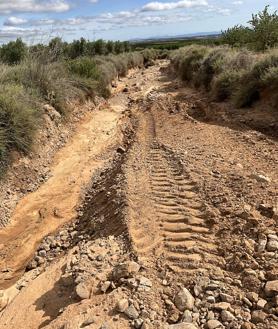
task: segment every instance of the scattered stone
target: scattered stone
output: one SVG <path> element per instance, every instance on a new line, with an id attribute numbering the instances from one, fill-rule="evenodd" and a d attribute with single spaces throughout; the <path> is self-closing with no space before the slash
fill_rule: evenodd
<path id="1" fill-rule="evenodd" d="M 250 307 L 252 307 L 252 302 L 247 298 L 245 297 L 242 299 L 244 303 Z"/>
<path id="2" fill-rule="evenodd" d="M 267 296 L 271 296 L 273 294 L 278 293 L 278 280 L 273 280 L 275 281 L 268 281 L 265 286 L 265 292 Z"/>
<path id="3" fill-rule="evenodd" d="M 116 266 L 114 269 L 112 274 L 113 278 L 117 281 L 122 278 L 127 278 L 131 277 L 135 275 L 139 272 L 140 268 L 140 265 L 133 261 L 131 261 L 129 262 L 123 263 Z"/>
<path id="4" fill-rule="evenodd" d="M 268 177 L 260 174 L 253 174 L 252 173 L 251 178 L 257 180 L 259 182 L 266 183 L 270 183 L 271 181 L 272 180 Z"/>
<path id="5" fill-rule="evenodd" d="M 267 315 L 261 310 L 255 310 L 257 311 L 253 311 L 251 315 L 252 322 L 256 324 L 259 323 L 264 323 Z"/>
<path id="6" fill-rule="evenodd" d="M 267 301 L 263 299 L 259 299 L 257 303 L 257 308 L 259 309 L 263 309 L 267 303 Z"/>
<path id="7" fill-rule="evenodd" d="M 129 91 L 128 87 L 125 87 L 123 90 L 124 93 L 128 93 Z"/>
<path id="8" fill-rule="evenodd" d="M 276 240 L 271 240 L 267 242 L 267 246 L 266 247 L 267 251 L 272 252 L 278 250 L 278 241 Z"/>
<path id="9" fill-rule="evenodd" d="M 175 324 L 169 325 L 169 327 L 167 328 L 172 329 L 198 329 L 194 324 L 188 323 L 178 323 L 180 324 Z"/>
<path id="10" fill-rule="evenodd" d="M 222 302 L 233 303 L 234 301 L 234 297 L 230 295 L 224 293 L 220 293 L 220 297 L 222 301 Z"/>
<path id="11" fill-rule="evenodd" d="M 105 282 L 101 284 L 101 286 L 100 290 L 104 293 L 106 293 L 109 288 L 110 288 L 111 284 L 111 282 L 109 281 L 105 281 Z"/>
<path id="12" fill-rule="evenodd" d="M 139 314 L 134 306 L 134 305 L 131 304 L 123 313 L 126 315 L 127 315 L 128 318 L 134 320 L 138 318 L 139 316 Z"/>
<path id="13" fill-rule="evenodd" d="M 86 282 L 83 282 L 79 283 L 76 287 L 76 294 L 82 299 L 88 299 L 90 298 L 91 290 L 91 286 Z"/>
<path id="14" fill-rule="evenodd" d="M 148 278 L 144 277 L 140 277 L 139 282 L 138 290 L 142 290 L 149 291 L 151 289 L 152 285 L 152 283 Z"/>
<path id="15" fill-rule="evenodd" d="M 220 302 L 213 305 L 213 307 L 214 309 L 222 311 L 223 310 L 227 310 L 231 307 L 230 303 L 224 302 Z"/>
<path id="16" fill-rule="evenodd" d="M 213 296 L 208 296 L 206 299 L 207 302 L 213 304 L 215 303 L 215 297 Z"/>
<path id="17" fill-rule="evenodd" d="M 127 309 L 129 305 L 129 303 L 127 299 L 122 299 L 118 301 L 116 307 L 117 310 L 121 313 L 125 312 L 126 308 Z"/>
<path id="18" fill-rule="evenodd" d="M 258 301 L 259 297 L 257 293 L 253 292 L 249 292 L 245 294 L 247 295 L 246 296 L 251 302 L 256 303 Z"/>
<path id="19" fill-rule="evenodd" d="M 221 318 L 223 322 L 231 322 L 235 320 L 235 319 L 234 315 L 230 312 L 226 310 L 223 310 L 221 313 Z"/>
<path id="20" fill-rule="evenodd" d="M 193 321 L 192 314 L 189 310 L 185 310 L 183 315 L 182 318 L 182 322 L 188 323 L 192 323 Z"/>
<path id="21" fill-rule="evenodd" d="M 223 327 L 222 323 L 217 320 L 210 320 L 206 323 L 206 327 L 209 329 L 214 329 Z"/>
<path id="22" fill-rule="evenodd" d="M 139 318 L 140 319 L 135 319 L 134 323 L 134 327 L 137 329 L 140 329 L 142 326 L 144 321 L 143 320 Z"/>
<path id="23" fill-rule="evenodd" d="M 177 308 L 181 311 L 189 310 L 193 310 L 195 300 L 194 298 L 189 291 L 185 288 L 183 288 L 183 289 L 179 291 L 175 298 L 174 302 Z"/>

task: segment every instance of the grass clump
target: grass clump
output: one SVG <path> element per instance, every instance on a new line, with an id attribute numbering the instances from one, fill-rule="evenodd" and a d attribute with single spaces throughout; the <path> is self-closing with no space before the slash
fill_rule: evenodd
<path id="1" fill-rule="evenodd" d="M 277 79 L 278 81 L 278 54 L 276 49 L 262 54 L 255 53 L 245 50 L 238 50 L 222 46 L 216 47 L 192 46 L 175 51 L 171 58 L 172 65 L 177 75 L 185 81 L 191 82 L 194 86 L 205 88 L 215 101 L 223 101 L 230 98 L 237 107 L 243 107 L 251 105 L 260 98 L 264 91 L 269 91 L 271 97 L 277 100 L 278 88 Z"/>
<path id="2" fill-rule="evenodd" d="M 13 149 L 26 153 L 30 150 L 40 118 L 40 112 L 35 101 L 30 97 L 32 96 L 26 94 L 26 90 L 21 86 L 13 84 L 8 84 L 1 86 L 0 93 L 0 161 L 2 169 L 3 165 L 7 160 L 9 151 Z"/>

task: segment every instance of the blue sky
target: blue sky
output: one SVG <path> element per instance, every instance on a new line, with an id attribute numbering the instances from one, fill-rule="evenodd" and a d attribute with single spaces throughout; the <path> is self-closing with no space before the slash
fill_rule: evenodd
<path id="1" fill-rule="evenodd" d="M 278 0 L 271 0 L 267 1 L 259 0 L 163 0 L 156 1 L 137 0 L 16 0 L 0 0 L 0 44 L 21 36 L 27 43 L 46 42 L 53 37 L 59 36 L 68 41 L 82 37 L 92 40 L 98 38 L 117 40 L 126 40 L 158 36 L 187 34 L 192 33 L 220 31 L 236 24 L 244 24 L 250 19 L 251 14 L 263 9 L 265 5 L 270 5 L 271 10 L 278 10 Z"/>

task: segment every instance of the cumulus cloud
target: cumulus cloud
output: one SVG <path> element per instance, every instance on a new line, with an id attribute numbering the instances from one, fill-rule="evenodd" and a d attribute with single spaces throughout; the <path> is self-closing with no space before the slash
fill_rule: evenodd
<path id="1" fill-rule="evenodd" d="M 208 2 L 205 0 L 181 0 L 183 1 L 173 2 L 165 2 L 167 3 L 161 2 L 152 2 L 148 3 L 142 7 L 142 11 L 161 11 L 177 9 L 184 8 L 191 8 L 201 6 L 208 6 Z"/>
<path id="2" fill-rule="evenodd" d="M 11 0 L 13 1 L 0 0 L 0 13 L 5 14 L 9 14 L 13 12 L 15 13 L 18 12 L 62 12 L 66 11 L 70 9 L 70 6 L 66 1 L 62 0 Z"/>
<path id="3" fill-rule="evenodd" d="M 4 23 L 5 26 L 13 26 L 22 25 L 28 22 L 26 19 L 21 18 L 13 16 L 10 16 L 12 17 L 7 18 L 5 22 Z"/>

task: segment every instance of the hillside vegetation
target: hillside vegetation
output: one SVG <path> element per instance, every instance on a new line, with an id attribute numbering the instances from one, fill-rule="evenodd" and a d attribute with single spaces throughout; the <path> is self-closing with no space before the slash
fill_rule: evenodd
<path id="1" fill-rule="evenodd" d="M 57 55 L 59 48 L 51 52 L 49 47 L 34 53 L 30 51 L 21 58 L 17 53 L 26 47 L 20 39 L 16 41 L 2 47 L 2 57 L 3 51 L 10 54 L 8 58 L 13 58 L 13 66 L 6 63 L 0 64 L 0 169 L 2 173 L 9 160 L 9 155 L 12 149 L 28 153 L 33 143 L 36 131 L 40 125 L 43 112 L 42 110 L 43 104 L 50 104 L 65 118 L 69 113 L 73 102 L 82 102 L 97 95 L 108 97 L 110 90 L 109 86 L 114 79 L 125 76 L 130 68 L 141 67 L 156 57 L 157 53 L 151 49 L 140 52 L 127 52 L 120 54 L 111 53 L 105 56 L 96 55 L 92 56 L 76 56 L 76 58 L 65 58 Z"/>
<path id="2" fill-rule="evenodd" d="M 276 49 L 260 54 L 251 52 L 247 50 L 238 50 L 225 46 L 216 47 L 192 46 L 191 47 L 183 48 L 172 54 L 171 60 L 176 73 L 185 81 L 191 82 L 196 87 L 204 87 L 216 101 L 223 101 L 227 99 L 231 99 L 236 107 L 241 107 L 250 106 L 261 97 L 263 92 L 267 92 L 272 97 L 274 106 L 278 107 L 278 50 Z"/>
<path id="3" fill-rule="evenodd" d="M 223 33 L 223 40 L 226 40 L 229 45 L 213 46 L 208 46 L 194 45 L 174 51 L 171 55 L 171 59 L 172 65 L 177 75 L 183 80 L 192 83 L 193 86 L 205 88 L 210 94 L 213 100 L 220 101 L 231 99 L 236 107 L 243 107 L 251 105 L 265 94 L 271 101 L 274 108 L 278 109 L 278 50 L 276 47 L 278 44 L 278 16 L 275 11 L 272 15 L 268 11 L 268 6 L 263 11 L 256 15 L 252 15 L 252 23 L 253 29 L 249 28 L 237 27 L 230 29 Z M 256 51 L 241 47 L 234 47 L 232 46 L 242 44 L 255 49 L 264 51 Z"/>

